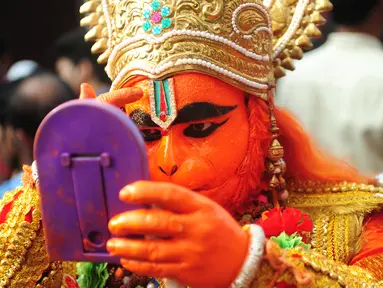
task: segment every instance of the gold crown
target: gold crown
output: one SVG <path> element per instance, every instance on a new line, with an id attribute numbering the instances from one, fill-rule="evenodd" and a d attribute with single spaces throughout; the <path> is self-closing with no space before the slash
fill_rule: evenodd
<path id="1" fill-rule="evenodd" d="M 304 49 L 310 49 L 313 45 L 308 37 L 319 37 L 321 34 L 317 26 L 325 23 L 325 19 L 319 13 L 333 9 L 331 3 L 327 0 L 140 0 L 89 0 L 81 7 L 80 12 L 88 15 L 81 20 L 81 25 L 91 27 L 90 31 L 86 34 L 86 40 L 96 41 L 91 52 L 102 54 L 99 58 L 100 63 L 107 64 L 106 71 L 113 82 L 112 89 L 118 88 L 136 75 L 143 75 L 155 80 L 160 80 L 181 72 L 196 71 L 211 75 L 253 94 L 266 98 L 266 92 L 276 79 L 285 75 L 285 69 L 294 70 L 293 59 L 302 59 Z"/>

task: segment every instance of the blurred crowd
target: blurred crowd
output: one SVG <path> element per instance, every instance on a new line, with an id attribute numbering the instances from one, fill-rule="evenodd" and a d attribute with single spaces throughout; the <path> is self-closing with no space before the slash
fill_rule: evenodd
<path id="1" fill-rule="evenodd" d="M 326 150 L 354 165 L 363 172 L 372 175 L 383 171 L 383 48 L 382 44 L 383 26 L 383 0 L 332 0 L 334 8 L 329 20 L 329 25 L 325 31 L 329 34 L 324 44 L 318 48 L 306 54 L 302 61 L 296 62 L 296 70 L 278 83 L 276 103 L 289 109 L 294 113 L 314 138 Z"/>
<path id="2" fill-rule="evenodd" d="M 0 38 L 0 199 L 6 191 L 12 190 L 21 185 L 22 165 L 32 165 L 33 159 L 33 143 L 38 127 L 47 114 L 56 107 L 68 101 L 78 98 L 81 83 L 88 83 L 92 85 L 98 94 L 107 92 L 110 87 L 110 82 L 102 66 L 97 64 L 97 57 L 91 54 L 91 45 L 83 41 L 86 31 L 80 28 L 61 37 L 52 45 L 51 52 L 54 63 L 55 71 L 45 69 L 35 62 L 27 59 L 12 63 L 12 52 L 4 38 Z"/>
<path id="3" fill-rule="evenodd" d="M 376 173 L 383 172 L 383 44 L 383 0 L 332 0 L 334 7 L 333 13 L 327 15 L 327 25 L 321 28 L 325 37 L 314 41 L 314 50 L 307 53 L 303 60 L 296 64 L 296 71 L 277 83 L 276 104 L 292 110 L 323 148 L 348 161 L 366 173 Z M 12 58 L 12 50 L 7 44 L 7 40 L 0 37 L 0 197 L 7 191 L 13 189 L 21 184 L 21 171 L 24 164 L 30 165 L 33 160 L 33 143 L 39 124 L 50 111 L 61 104 L 78 97 L 81 83 L 89 83 L 95 88 L 97 95 L 109 91 L 110 84 L 103 67 L 97 64 L 96 57 L 91 54 L 91 46 L 84 41 L 85 30 L 78 29 L 60 37 L 51 47 L 55 71 L 46 70 L 34 61 L 27 59 L 13 63 Z"/>

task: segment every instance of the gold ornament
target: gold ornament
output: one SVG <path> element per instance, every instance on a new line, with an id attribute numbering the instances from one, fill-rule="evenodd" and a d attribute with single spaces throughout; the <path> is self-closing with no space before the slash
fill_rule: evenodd
<path id="1" fill-rule="evenodd" d="M 290 269 L 283 269 L 283 267 L 289 267 L 285 264 L 277 268 L 275 263 L 268 261 L 263 261 L 257 273 L 256 279 L 253 283 L 251 287 L 276 287 L 270 285 L 270 279 L 273 279 L 273 282 L 282 282 L 295 287 L 308 287 L 312 288 L 335 287 L 361 288 L 365 287 L 372 288 L 378 288 L 383 286 L 383 283 L 376 279 L 367 271 L 359 267 L 351 266 L 327 259 L 320 254 L 313 251 L 307 251 L 301 247 L 297 247 L 292 249 L 284 250 L 275 245 L 273 253 L 283 259 L 283 263 L 289 263 Z M 311 275 L 312 280 L 311 284 L 306 285 L 298 283 L 296 275 Z M 296 269 L 291 269 L 292 266 Z M 295 273 L 299 271 L 301 273 Z"/>
<path id="2" fill-rule="evenodd" d="M 275 84 L 275 79 L 286 75 L 283 68 L 294 70 L 293 59 L 302 59 L 302 52 L 298 46 L 308 50 L 312 45 L 308 37 L 319 37 L 320 31 L 314 26 L 323 24 L 324 20 L 319 13 L 332 7 L 327 0 L 184 0 L 89 0 L 81 7 L 80 12 L 87 15 L 80 23 L 91 28 L 85 39 L 95 42 L 92 53 L 102 53 L 98 62 L 107 64 L 106 71 L 113 82 L 112 89 L 120 88 L 135 75 L 146 76 L 153 80 L 162 80 L 175 74 L 190 71 L 204 73 L 220 79 L 245 91 L 267 100 L 267 91 Z"/>
<path id="3" fill-rule="evenodd" d="M 287 69 L 292 71 L 295 70 L 295 65 L 294 67 L 293 60 L 289 57 L 285 58 L 282 62 L 282 67 L 286 68 Z"/>
<path id="4" fill-rule="evenodd" d="M 0 288 L 5 287 L 11 288 L 28 287 L 60 287 L 63 280 L 64 275 L 69 274 L 67 275 L 76 276 L 76 270 L 75 263 L 60 262 L 50 262 L 46 248 L 42 224 L 42 212 L 40 206 L 40 202 L 39 193 L 32 178 L 29 167 L 24 167 L 25 173 L 23 176 L 23 181 L 24 187 L 18 188 L 12 192 L 6 193 L 0 202 L 0 210 L 3 211 L 4 207 L 13 203 L 4 222 L 0 224 L 0 254 L 1 258 L 0 267 Z M 30 222 L 26 220 L 28 214 L 31 218 Z"/>
<path id="5" fill-rule="evenodd" d="M 310 23 L 306 28 L 304 31 L 305 33 L 308 37 L 317 38 L 321 37 L 321 33 L 320 31 L 314 23 Z"/>
<path id="6" fill-rule="evenodd" d="M 301 48 L 299 47 L 294 47 L 291 51 L 291 57 L 294 59 L 301 60 L 303 57 L 303 52 Z"/>
<path id="7" fill-rule="evenodd" d="M 273 90 L 270 90 L 268 96 L 269 100 L 268 100 L 270 115 L 270 131 L 272 135 L 272 140 L 268 152 L 266 160 L 266 169 L 265 171 L 270 179 L 269 183 L 269 187 L 272 195 L 274 207 L 279 207 L 279 201 L 280 195 L 287 194 L 285 178 L 284 180 L 283 176 L 286 171 L 286 164 L 283 158 L 284 156 L 284 150 L 282 146 L 277 139 L 279 135 L 279 129 L 277 125 L 276 119 L 273 112 L 274 106 L 273 101 Z"/>
<path id="8" fill-rule="evenodd" d="M 365 217 L 371 213 L 380 209 L 383 205 L 383 188 L 375 187 L 371 185 L 360 184 L 344 182 L 329 182 L 329 183 L 310 181 L 288 181 L 287 188 L 289 192 L 288 207 L 292 207 L 310 215 L 314 225 L 313 231 L 310 235 L 309 243 L 312 249 L 328 258 L 338 262 L 349 263 L 353 259 L 360 249 L 360 241 Z"/>
<path id="9" fill-rule="evenodd" d="M 333 7 L 332 3 L 328 0 L 319 0 L 318 2 L 317 0 L 316 6 L 316 10 L 320 11 L 321 12 L 327 12 L 332 10 L 333 8 Z"/>
<path id="10" fill-rule="evenodd" d="M 317 26 L 324 25 L 326 23 L 326 19 L 323 17 L 319 11 L 314 12 L 311 16 L 311 22 L 317 25 Z"/>

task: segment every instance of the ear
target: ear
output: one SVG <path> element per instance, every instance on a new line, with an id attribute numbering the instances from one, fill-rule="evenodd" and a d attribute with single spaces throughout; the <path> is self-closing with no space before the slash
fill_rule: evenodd
<path id="1" fill-rule="evenodd" d="M 26 165 L 24 164 L 30 165 L 33 161 L 33 139 L 32 139 L 21 129 L 17 129 L 15 130 L 14 131 L 14 145 L 18 152 L 17 151 L 17 156 L 19 161 L 21 165 Z"/>
<path id="2" fill-rule="evenodd" d="M 94 73 L 93 69 L 93 65 L 91 61 L 87 59 L 83 59 L 78 62 L 77 67 L 79 71 L 79 75 L 82 83 L 86 82 L 90 82 L 90 81 L 93 77 L 93 73 Z"/>

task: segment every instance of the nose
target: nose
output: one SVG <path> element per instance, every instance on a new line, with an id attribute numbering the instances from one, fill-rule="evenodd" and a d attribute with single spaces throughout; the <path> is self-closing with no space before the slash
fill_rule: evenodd
<path id="1" fill-rule="evenodd" d="M 167 169 L 160 166 L 158 167 L 162 173 L 163 173 L 168 176 L 172 176 L 177 172 L 178 168 L 178 166 L 177 165 L 173 165 L 170 169 Z"/>

